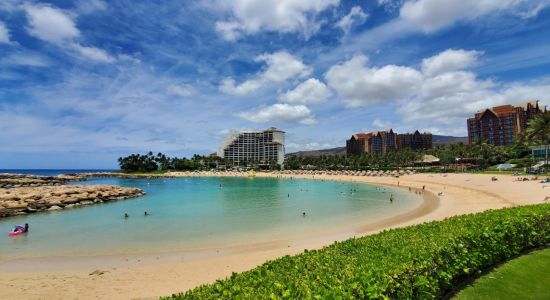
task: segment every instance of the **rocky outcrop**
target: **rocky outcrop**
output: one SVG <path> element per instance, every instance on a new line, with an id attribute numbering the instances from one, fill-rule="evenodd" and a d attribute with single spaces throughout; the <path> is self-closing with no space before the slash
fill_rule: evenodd
<path id="1" fill-rule="evenodd" d="M 10 188 L 27 187 L 50 186 L 57 186 L 73 181 L 79 181 L 86 180 L 85 176 L 74 174 L 63 175 L 53 176 L 42 176 L 26 174 L 20 174 L 0 173 L 0 188 Z"/>
<path id="2" fill-rule="evenodd" d="M 141 196 L 146 193 L 138 188 L 123 187 L 107 185 L 91 185 L 89 186 L 52 186 L 7 188 L 0 188 L 0 217 L 4 217 L 48 210 L 59 210 L 74 207 L 94 204 L 117 200 L 122 200 Z"/>

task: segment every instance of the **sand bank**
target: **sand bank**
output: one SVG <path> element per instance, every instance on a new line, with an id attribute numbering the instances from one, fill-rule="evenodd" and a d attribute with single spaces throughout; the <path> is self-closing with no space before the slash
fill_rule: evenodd
<path id="1" fill-rule="evenodd" d="M 283 175 L 259 173 L 255 176 L 279 177 L 312 178 L 323 180 L 342 180 L 389 185 L 398 185 L 404 188 L 410 187 L 424 192 L 425 201 L 421 206 L 410 212 L 374 223 L 356 224 L 353 230 L 322 236 L 314 236 L 298 240 L 283 240 L 191 253 L 162 253 L 146 255 L 133 255 L 106 257 L 86 257 L 78 259 L 54 258 L 17 263 L 0 260 L 0 299 L 85 299 L 89 298 L 116 299 L 155 298 L 160 295 L 167 295 L 184 290 L 228 276 L 233 272 L 240 272 L 254 267 L 269 259 L 273 259 L 284 255 L 300 253 L 305 249 L 319 248 L 336 240 L 341 240 L 354 236 L 369 234 L 383 229 L 411 225 L 433 220 L 439 220 L 450 216 L 518 205 L 541 203 L 550 195 L 550 184 L 542 184 L 537 181 L 518 181 L 512 176 L 497 176 L 497 181 L 491 181 L 491 175 L 453 174 L 446 175 L 434 174 L 420 174 L 397 177 L 363 177 L 339 175 Z"/>

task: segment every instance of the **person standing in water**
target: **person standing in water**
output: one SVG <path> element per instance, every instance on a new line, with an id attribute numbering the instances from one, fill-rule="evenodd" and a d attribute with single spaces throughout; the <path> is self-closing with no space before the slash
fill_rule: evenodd
<path id="1" fill-rule="evenodd" d="M 390 203 L 394 202 L 393 201 L 393 194 L 391 194 L 390 197 Z"/>
<path id="2" fill-rule="evenodd" d="M 144 213 L 144 216 L 148 216 L 149 214 L 146 210 Z"/>
<path id="3" fill-rule="evenodd" d="M 24 232 L 28 232 L 29 228 L 29 227 L 28 223 L 25 223 Z"/>
<path id="4" fill-rule="evenodd" d="M 126 219 L 130 217 L 129 216 L 126 212 L 124 215 L 125 220 Z"/>

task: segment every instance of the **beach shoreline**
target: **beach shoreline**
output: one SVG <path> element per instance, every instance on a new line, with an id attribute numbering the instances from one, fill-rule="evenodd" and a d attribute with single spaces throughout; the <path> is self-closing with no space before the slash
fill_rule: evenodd
<path id="1" fill-rule="evenodd" d="M 250 269 L 270 259 L 299 253 L 306 249 L 318 249 L 335 241 L 374 233 L 380 230 L 411 225 L 436 220 L 440 220 L 451 216 L 511 206 L 542 203 L 545 197 L 550 195 L 550 189 L 535 181 L 520 182 L 514 181 L 514 177 L 506 175 L 497 175 L 497 181 L 492 181 L 492 175 L 454 174 L 419 174 L 396 177 L 378 177 L 335 175 L 285 175 L 269 173 L 255 173 L 259 177 L 297 178 L 324 180 L 335 180 L 391 186 L 405 188 L 411 187 L 417 191 L 423 191 L 424 200 L 421 205 L 412 211 L 359 227 L 354 230 L 330 236 L 305 238 L 301 241 L 275 241 L 253 245 L 244 245 L 223 251 L 204 253 L 200 256 L 196 253 L 168 253 L 130 256 L 127 263 L 117 264 L 104 257 L 95 257 L 97 264 L 89 264 L 95 260 L 86 256 L 79 267 L 62 267 L 66 258 L 58 258 L 56 264 L 58 268 L 52 271 L 46 263 L 41 269 L 39 260 L 34 262 L 34 268 L 25 270 L 15 265 L 4 265 L 0 274 L 0 284 L 10 288 L 0 290 L 0 297 L 4 299 L 25 298 L 105 298 L 118 299 L 151 298 L 183 291 L 201 284 L 212 282 L 238 272 Z"/>

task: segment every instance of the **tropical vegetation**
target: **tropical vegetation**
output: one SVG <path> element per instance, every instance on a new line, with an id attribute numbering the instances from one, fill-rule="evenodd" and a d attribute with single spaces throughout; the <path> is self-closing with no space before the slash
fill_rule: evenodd
<path id="1" fill-rule="evenodd" d="M 527 136 L 529 139 L 539 143 L 540 145 L 544 145 L 545 149 L 545 162 L 544 164 L 545 172 L 548 172 L 549 158 L 550 131 L 550 113 L 545 114 L 539 114 L 529 121 L 528 126 L 527 132 Z"/>
<path id="2" fill-rule="evenodd" d="M 319 250 L 306 251 L 296 256 L 286 256 L 266 263 L 249 271 L 233 275 L 229 278 L 182 293 L 173 295 L 165 299 L 353 299 L 431 299 L 444 296 L 456 285 L 486 269 L 530 249 L 547 246 L 550 241 L 550 204 L 535 205 L 510 208 L 454 217 L 447 219 L 399 229 L 387 230 L 377 234 L 335 243 Z"/>
<path id="3" fill-rule="evenodd" d="M 153 152 L 148 153 L 143 155 L 139 154 L 132 154 L 128 156 L 119 158 L 118 160 L 120 169 L 126 172 L 139 172 L 172 171 L 206 170 L 215 168 L 220 164 L 224 164 L 229 163 L 225 160 L 218 157 L 194 155 L 191 159 L 174 157 L 169 157 L 162 153 L 153 154 Z"/>

